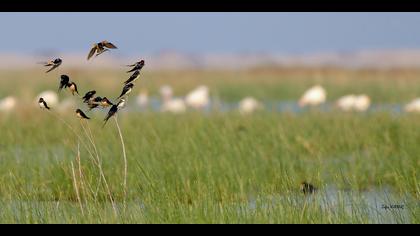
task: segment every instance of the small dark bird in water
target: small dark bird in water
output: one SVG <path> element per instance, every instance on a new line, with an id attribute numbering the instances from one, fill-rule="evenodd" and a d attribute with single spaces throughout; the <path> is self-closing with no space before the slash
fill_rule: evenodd
<path id="1" fill-rule="evenodd" d="M 71 92 L 74 97 L 74 95 L 75 91 L 78 95 L 79 94 L 77 89 L 77 85 L 73 82 L 70 82 L 67 86 Z"/>
<path id="2" fill-rule="evenodd" d="M 104 96 L 100 102 L 100 105 L 104 108 L 114 105 L 114 104 L 105 97 Z"/>
<path id="3" fill-rule="evenodd" d="M 130 70 L 126 72 L 129 73 L 135 71 L 139 71 L 144 67 L 145 63 L 145 62 L 146 61 L 142 60 L 138 62 L 135 62 L 137 63 L 131 65 L 127 65 L 127 66 L 132 67 L 134 67 Z"/>
<path id="4" fill-rule="evenodd" d="M 45 72 L 48 73 L 53 70 L 60 66 L 62 64 L 62 60 L 59 58 L 56 59 L 52 60 L 48 62 L 41 62 L 38 64 L 42 64 L 46 67 L 51 67 L 50 69 Z"/>
<path id="5" fill-rule="evenodd" d="M 87 60 L 89 60 L 96 52 L 96 56 L 98 56 L 109 49 L 117 49 L 117 47 L 113 44 L 105 40 L 98 43 L 95 43 L 92 47 L 88 55 Z"/>
<path id="6" fill-rule="evenodd" d="M 101 97 L 97 97 L 93 99 L 89 99 L 87 103 L 89 108 L 90 108 L 89 111 L 99 106 L 102 100 L 102 98 Z"/>
<path id="7" fill-rule="evenodd" d="M 90 119 L 90 118 L 86 116 L 82 110 L 78 109 L 76 111 L 77 118 L 78 117 L 82 119 Z"/>
<path id="8" fill-rule="evenodd" d="M 105 116 L 103 127 L 104 127 L 109 119 L 117 113 L 119 109 L 125 105 L 125 99 L 121 99 L 117 104 L 112 105 L 112 106 L 109 111 L 106 117 Z"/>
<path id="9" fill-rule="evenodd" d="M 130 83 L 128 84 L 126 84 L 123 89 L 122 93 L 120 95 L 117 99 L 118 99 L 131 93 L 132 89 L 134 86 L 134 84 Z"/>
<path id="10" fill-rule="evenodd" d="M 140 77 L 139 74 L 140 76 L 140 71 L 136 70 L 138 71 L 136 71 L 130 76 L 128 80 L 124 82 L 124 84 L 128 84 L 134 82 Z"/>
<path id="11" fill-rule="evenodd" d="M 60 80 L 59 92 L 64 88 L 66 88 L 69 84 L 70 78 L 66 75 L 61 75 Z"/>
<path id="12" fill-rule="evenodd" d="M 305 195 L 314 193 L 314 192 L 318 190 L 311 184 L 306 182 L 302 182 L 300 186 L 301 191 L 305 194 Z"/>
<path id="13" fill-rule="evenodd" d="M 83 99 L 83 102 L 86 103 L 93 98 L 96 93 L 96 91 L 94 90 L 87 92 L 82 99 Z"/>
<path id="14" fill-rule="evenodd" d="M 44 108 L 50 110 L 50 108 L 47 104 L 45 100 L 41 97 L 41 99 L 40 97 L 38 102 L 40 107 L 40 108 Z"/>

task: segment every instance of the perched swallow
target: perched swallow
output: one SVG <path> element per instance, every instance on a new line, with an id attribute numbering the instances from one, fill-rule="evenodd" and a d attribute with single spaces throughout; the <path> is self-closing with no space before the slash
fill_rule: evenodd
<path id="1" fill-rule="evenodd" d="M 83 99 L 83 102 L 86 103 L 93 98 L 93 97 L 96 93 L 96 91 L 94 90 L 87 92 L 82 99 Z"/>
<path id="2" fill-rule="evenodd" d="M 114 105 L 114 104 L 105 97 L 104 96 L 100 102 L 100 104 L 103 108 L 108 107 Z"/>
<path id="3" fill-rule="evenodd" d="M 48 106 L 44 99 L 42 97 L 38 99 L 40 100 L 38 101 L 40 108 L 45 108 L 49 110 L 50 110 L 50 106 L 49 108 Z"/>
<path id="4" fill-rule="evenodd" d="M 125 99 L 121 99 L 117 104 L 112 105 L 112 106 L 109 111 L 106 117 L 105 116 L 103 127 L 104 127 L 109 119 L 116 114 L 119 110 L 125 106 L 126 101 Z"/>
<path id="5" fill-rule="evenodd" d="M 74 95 L 75 91 L 78 95 L 79 94 L 77 89 L 77 85 L 73 82 L 70 82 L 67 86 L 71 92 L 74 97 Z"/>
<path id="6" fill-rule="evenodd" d="M 59 92 L 64 88 L 66 88 L 69 84 L 70 78 L 66 75 L 61 75 L 60 80 Z"/>
<path id="7" fill-rule="evenodd" d="M 136 64 L 128 65 L 130 67 L 134 67 L 130 70 L 126 72 L 129 73 L 135 71 L 139 71 L 144 67 L 145 63 L 145 61 L 143 60 L 140 61 L 135 63 Z"/>
<path id="8" fill-rule="evenodd" d="M 117 104 L 117 106 L 119 110 L 125 107 L 126 103 L 126 99 L 123 98 L 121 99 L 120 100 Z"/>
<path id="9" fill-rule="evenodd" d="M 305 195 L 314 193 L 317 189 L 311 184 L 306 182 L 302 182 L 300 188 L 301 190 Z"/>
<path id="10" fill-rule="evenodd" d="M 108 112 L 107 116 L 105 117 L 103 127 L 105 126 L 108 120 L 118 112 L 118 104 L 116 104 L 112 105 L 112 106 Z"/>
<path id="11" fill-rule="evenodd" d="M 89 108 L 90 108 L 89 111 L 99 106 L 102 100 L 102 98 L 101 97 L 97 97 L 93 99 L 89 99 L 87 103 Z"/>
<path id="12" fill-rule="evenodd" d="M 96 52 L 96 56 L 100 55 L 101 54 L 109 49 L 117 49 L 117 47 L 113 44 L 107 41 L 103 41 L 98 43 L 97 43 L 93 45 L 88 55 L 87 60 L 89 60 Z"/>
<path id="13" fill-rule="evenodd" d="M 62 64 L 62 60 L 59 58 L 55 59 L 51 61 L 47 62 L 43 62 L 39 63 L 42 64 L 46 67 L 51 67 L 50 69 L 45 72 L 47 73 L 55 69 L 61 65 Z"/>
<path id="14" fill-rule="evenodd" d="M 140 76 L 140 71 L 138 70 L 136 71 L 130 76 L 128 80 L 124 82 L 124 84 L 128 84 L 134 82 L 140 77 L 139 74 Z"/>
<path id="15" fill-rule="evenodd" d="M 76 111 L 77 118 L 78 117 L 82 119 L 90 119 L 90 118 L 86 116 L 82 110 L 78 109 Z"/>
<path id="16" fill-rule="evenodd" d="M 134 84 L 130 83 L 125 85 L 121 94 L 117 99 L 118 99 L 129 94 L 132 90 L 132 89 L 134 86 Z"/>

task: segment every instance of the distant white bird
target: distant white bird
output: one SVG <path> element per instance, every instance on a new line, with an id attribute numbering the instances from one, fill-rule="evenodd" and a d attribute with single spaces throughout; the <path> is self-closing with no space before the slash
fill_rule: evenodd
<path id="1" fill-rule="evenodd" d="M 356 96 L 352 94 L 351 95 L 347 95 L 342 97 L 337 100 L 336 105 L 338 108 L 344 111 L 351 111 L 353 109 L 356 98 Z"/>
<path id="2" fill-rule="evenodd" d="M 173 94 L 172 88 L 170 86 L 166 85 L 161 87 L 160 92 L 163 102 L 161 109 L 162 112 L 169 112 L 177 114 L 185 112 L 187 108 L 185 103 L 183 99 L 179 98 L 172 98 Z"/>
<path id="3" fill-rule="evenodd" d="M 327 94 L 324 88 L 319 85 L 317 85 L 313 87 L 306 91 L 299 101 L 299 106 L 303 107 L 306 106 L 317 106 L 325 102 L 326 100 Z"/>
<path id="4" fill-rule="evenodd" d="M 148 97 L 148 92 L 146 90 L 142 90 L 139 94 L 138 96 L 137 94 L 136 101 L 137 105 L 142 108 L 146 108 L 148 105 L 149 100 Z"/>
<path id="5" fill-rule="evenodd" d="M 42 97 L 47 103 L 50 107 L 55 107 L 57 106 L 59 102 L 59 98 L 57 93 L 51 90 L 46 90 L 48 91 L 44 91 L 37 95 L 34 100 L 38 106 L 38 99 Z"/>
<path id="6" fill-rule="evenodd" d="M 371 104 L 371 100 L 370 100 L 369 96 L 363 94 L 361 95 L 357 95 L 352 94 L 344 96 L 337 100 L 336 104 L 338 108 L 344 111 L 355 111 L 362 112 L 368 110 Z"/>
<path id="7" fill-rule="evenodd" d="M 207 86 L 201 85 L 192 91 L 188 94 L 187 95 L 185 99 L 186 104 L 191 107 L 197 109 L 202 109 L 209 105 L 210 100 L 209 97 L 209 90 Z"/>
<path id="8" fill-rule="evenodd" d="M 407 112 L 415 112 L 420 113 L 420 98 L 416 98 L 405 106 L 404 109 Z"/>
<path id="9" fill-rule="evenodd" d="M 17 103 L 17 99 L 11 96 L 9 96 L 0 100 L 0 112 L 9 112 L 13 110 L 16 107 Z"/>
<path id="10" fill-rule="evenodd" d="M 371 104 L 371 100 L 369 96 L 362 94 L 363 95 L 358 95 L 354 104 L 354 108 L 356 111 L 363 112 L 368 110 Z"/>
<path id="11" fill-rule="evenodd" d="M 252 97 L 247 97 L 243 99 L 242 99 L 239 104 L 239 112 L 242 114 L 250 114 L 256 111 L 261 108 L 262 108 L 262 104 L 259 101 Z"/>

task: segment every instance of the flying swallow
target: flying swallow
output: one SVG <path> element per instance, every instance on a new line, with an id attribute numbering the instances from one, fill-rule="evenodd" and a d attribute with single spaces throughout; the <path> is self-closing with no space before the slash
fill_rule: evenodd
<path id="1" fill-rule="evenodd" d="M 124 84 L 128 84 L 134 82 L 139 78 L 140 72 L 138 69 L 137 71 L 136 71 L 130 76 L 128 80 L 124 82 Z"/>
<path id="2" fill-rule="evenodd" d="M 38 101 L 40 108 L 45 108 L 49 110 L 50 110 L 50 106 L 49 108 L 48 106 L 44 99 L 42 97 L 38 99 L 40 100 Z"/>
<path id="3" fill-rule="evenodd" d="M 140 61 L 135 63 L 136 64 L 128 65 L 130 67 L 134 67 L 130 70 L 126 72 L 128 73 L 133 72 L 133 71 L 137 71 L 141 70 L 144 66 L 145 65 L 145 61 L 143 60 Z"/>
<path id="4" fill-rule="evenodd" d="M 78 95 L 79 94 L 77 89 L 77 85 L 73 82 L 70 82 L 67 86 L 71 92 L 74 97 L 74 95 L 75 91 Z"/>
<path id="5" fill-rule="evenodd" d="M 59 92 L 64 88 L 66 88 L 69 84 L 69 82 L 70 78 L 66 75 L 61 75 L 60 80 Z"/>
<path id="6" fill-rule="evenodd" d="M 100 104 L 103 108 L 108 107 L 114 105 L 114 104 L 105 97 L 104 96 L 100 102 Z"/>
<path id="7" fill-rule="evenodd" d="M 96 52 L 96 56 L 97 56 L 101 54 L 109 49 L 117 49 L 117 47 L 113 44 L 107 41 L 102 41 L 98 43 L 96 43 L 94 44 L 91 49 L 88 55 L 87 60 L 89 60 Z"/>
<path id="8" fill-rule="evenodd" d="M 89 99 L 87 102 L 89 109 L 90 107 L 89 111 L 99 106 L 101 101 L 102 101 L 102 98 L 101 97 L 97 97 L 93 99 Z"/>
<path id="9" fill-rule="evenodd" d="M 86 116 L 82 110 L 78 109 L 76 111 L 77 118 L 78 117 L 82 119 L 90 119 L 90 118 Z"/>
<path id="10" fill-rule="evenodd" d="M 82 99 L 83 99 L 83 102 L 86 103 L 93 98 L 93 97 L 96 93 L 96 91 L 94 90 L 87 92 Z"/>
<path id="11" fill-rule="evenodd" d="M 134 84 L 130 83 L 125 85 L 121 94 L 117 99 L 118 99 L 129 94 L 132 90 L 132 89 L 134 86 Z"/>
<path id="12" fill-rule="evenodd" d="M 119 109 L 123 107 L 125 104 L 125 99 L 121 99 L 117 104 L 112 105 L 112 106 L 109 111 L 106 117 L 105 116 L 103 127 L 104 127 L 109 119 L 117 113 Z"/>
<path id="13" fill-rule="evenodd" d="M 46 67 L 51 67 L 50 69 L 45 72 L 47 73 L 55 69 L 61 65 L 62 64 L 62 60 L 59 58 L 56 59 L 52 60 L 48 62 L 41 62 L 38 64 L 42 64 Z"/>

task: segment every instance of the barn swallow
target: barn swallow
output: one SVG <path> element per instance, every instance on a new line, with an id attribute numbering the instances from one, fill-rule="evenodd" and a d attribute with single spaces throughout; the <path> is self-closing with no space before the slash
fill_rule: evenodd
<path id="1" fill-rule="evenodd" d="M 108 107 L 114 105 L 114 104 L 105 97 L 104 96 L 100 102 L 100 104 L 103 108 Z"/>
<path id="2" fill-rule="evenodd" d="M 118 109 L 121 109 L 125 107 L 126 103 L 126 99 L 123 98 L 121 99 L 120 100 L 117 104 Z"/>
<path id="3" fill-rule="evenodd" d="M 126 100 L 125 99 L 121 99 L 117 104 L 112 105 L 112 106 L 109 111 L 106 117 L 105 116 L 103 127 L 104 127 L 109 119 L 113 116 L 121 109 L 125 106 L 126 102 Z"/>
<path id="4" fill-rule="evenodd" d="M 101 54 L 109 49 L 117 49 L 117 47 L 113 44 L 107 41 L 101 41 L 101 42 L 94 44 L 91 49 L 88 55 L 87 60 L 89 60 L 96 52 L 97 56 Z"/>
<path id="5" fill-rule="evenodd" d="M 138 69 L 137 71 L 136 71 L 130 76 L 128 80 L 123 83 L 126 84 L 134 82 L 139 78 L 140 72 Z"/>
<path id="6" fill-rule="evenodd" d="M 90 118 L 86 116 L 82 110 L 78 109 L 76 111 L 77 118 L 78 117 L 82 119 L 90 119 Z"/>
<path id="7" fill-rule="evenodd" d="M 41 99 L 40 97 L 38 102 L 40 107 L 41 108 L 45 108 L 49 110 L 50 110 L 50 106 L 49 108 L 45 100 L 41 97 Z"/>
<path id="8" fill-rule="evenodd" d="M 117 99 L 118 99 L 129 94 L 132 90 L 132 89 L 134 86 L 134 84 L 130 83 L 125 85 L 121 94 Z"/>
<path id="9" fill-rule="evenodd" d="M 70 82 L 67 86 L 71 92 L 74 97 L 74 94 L 75 92 L 79 95 L 77 88 L 77 86 L 74 82 Z"/>
<path id="10" fill-rule="evenodd" d="M 86 103 L 93 98 L 93 97 L 96 93 L 96 91 L 94 90 L 87 92 L 82 99 L 83 99 L 83 102 Z"/>
<path id="11" fill-rule="evenodd" d="M 112 105 L 112 106 L 108 112 L 107 116 L 105 117 L 103 127 L 104 127 L 109 119 L 117 113 L 118 109 L 118 104 L 116 104 Z"/>
<path id="12" fill-rule="evenodd" d="M 97 97 L 93 99 L 89 99 L 87 102 L 89 109 L 90 107 L 89 111 L 99 106 L 101 101 L 102 101 L 102 98 L 101 97 Z"/>
<path id="13" fill-rule="evenodd" d="M 60 80 L 59 92 L 64 88 L 66 88 L 69 84 L 69 82 L 70 78 L 66 75 L 61 75 Z"/>
<path id="14" fill-rule="evenodd" d="M 145 63 L 145 61 L 143 60 L 140 61 L 135 63 L 136 64 L 128 65 L 130 67 L 134 67 L 130 70 L 126 72 L 129 73 L 135 71 L 139 71 L 144 67 Z"/>
<path id="15" fill-rule="evenodd" d="M 46 67 L 51 67 L 50 69 L 45 72 L 47 73 L 55 69 L 61 65 L 62 64 L 62 60 L 59 58 L 56 59 L 52 60 L 48 62 L 41 62 L 38 64 L 42 64 Z"/>
<path id="16" fill-rule="evenodd" d="M 300 186 L 301 191 L 305 194 L 305 195 L 314 193 L 317 189 L 311 184 L 306 182 L 302 182 Z"/>

